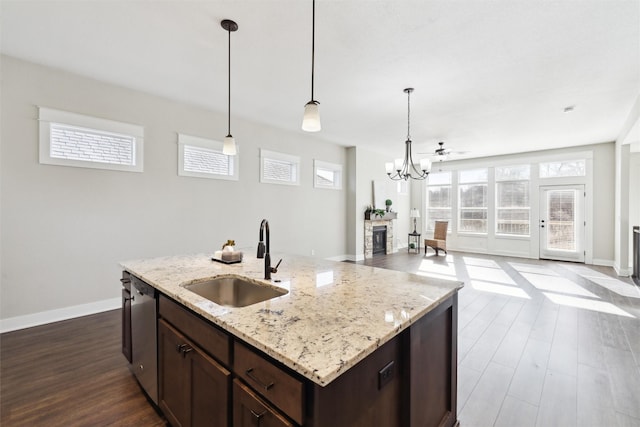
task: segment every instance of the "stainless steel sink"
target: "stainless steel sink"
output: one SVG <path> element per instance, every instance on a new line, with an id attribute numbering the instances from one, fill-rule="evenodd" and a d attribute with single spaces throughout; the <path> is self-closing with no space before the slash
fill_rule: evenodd
<path id="1" fill-rule="evenodd" d="M 226 275 L 200 282 L 196 282 L 183 286 L 188 290 L 197 294 L 219 305 L 231 307 L 243 307 L 287 294 L 287 290 L 243 278 L 238 276 Z"/>

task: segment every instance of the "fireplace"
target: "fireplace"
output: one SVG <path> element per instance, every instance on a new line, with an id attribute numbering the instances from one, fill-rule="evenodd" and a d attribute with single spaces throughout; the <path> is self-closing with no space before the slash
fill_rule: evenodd
<path id="1" fill-rule="evenodd" d="M 374 254 L 391 254 L 395 252 L 393 243 L 394 241 L 394 227 L 393 220 L 389 219 L 365 219 L 364 224 L 364 259 L 372 258 Z M 376 248 L 374 253 L 374 244 Z"/>
<path id="2" fill-rule="evenodd" d="M 373 234 L 372 251 L 373 255 L 386 254 L 387 238 L 387 226 L 373 226 Z"/>

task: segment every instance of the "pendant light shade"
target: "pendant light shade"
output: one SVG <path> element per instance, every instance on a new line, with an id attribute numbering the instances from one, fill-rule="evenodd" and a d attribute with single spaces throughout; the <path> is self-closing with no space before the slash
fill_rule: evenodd
<path id="1" fill-rule="evenodd" d="M 238 25 L 234 21 L 225 19 L 221 23 L 222 28 L 228 32 L 228 132 L 223 143 L 223 154 L 230 156 L 233 156 L 237 154 L 235 140 L 231 134 L 230 129 L 231 92 L 231 57 L 230 59 L 231 51 L 231 46 L 230 42 L 231 32 L 234 32 L 238 30 Z"/>
<path id="2" fill-rule="evenodd" d="M 318 105 L 319 103 L 315 101 L 310 101 L 305 105 L 302 129 L 309 132 L 316 132 L 321 130 L 321 125 Z"/>
<path id="3" fill-rule="evenodd" d="M 223 153 L 224 155 L 233 156 L 237 154 L 237 153 L 234 136 L 228 135 L 224 138 L 223 147 Z"/>
<path id="4" fill-rule="evenodd" d="M 390 179 L 395 180 L 407 180 L 410 178 L 416 180 L 423 180 L 427 178 L 431 169 L 431 163 L 429 159 L 421 159 L 419 166 L 420 170 L 417 169 L 412 157 L 410 129 L 410 94 L 415 90 L 412 88 L 407 88 L 403 90 L 407 95 L 408 100 L 407 117 L 407 138 L 405 142 L 405 154 L 403 159 L 397 159 L 393 162 L 389 162 L 385 164 L 386 172 Z"/>
<path id="5" fill-rule="evenodd" d="M 312 62 L 311 85 L 311 99 L 305 106 L 302 127 L 303 130 L 309 132 L 316 132 L 321 130 L 321 125 L 319 111 L 318 107 L 319 103 L 318 101 L 314 100 L 314 76 L 315 54 L 315 0 L 313 0 L 312 7 Z"/>

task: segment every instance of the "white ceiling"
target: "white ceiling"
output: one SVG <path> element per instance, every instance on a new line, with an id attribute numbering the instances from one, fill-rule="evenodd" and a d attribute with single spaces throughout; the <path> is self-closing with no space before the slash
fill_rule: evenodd
<path id="1" fill-rule="evenodd" d="M 487 1 L 317 0 L 315 97 L 319 102 L 323 128 L 318 137 L 346 146 L 361 146 L 399 157 L 405 147 L 407 98 L 402 89 L 414 86 L 411 102 L 411 132 L 415 152 L 433 152 L 441 139 L 456 150 L 469 152 L 466 158 L 613 141 L 617 138 L 640 91 L 640 2 L 636 0 Z M 237 139 L 242 132 L 234 127 L 233 117 L 241 117 L 299 133 L 304 104 L 310 99 L 311 43 L 311 0 L 141 1 L 84 0 L 80 1 L 1 1 L 1 53 L 227 113 L 227 33 L 218 24 L 225 18 L 236 20 L 240 29 L 232 35 L 232 130 Z M 573 113 L 563 113 L 565 106 L 575 106 Z"/>

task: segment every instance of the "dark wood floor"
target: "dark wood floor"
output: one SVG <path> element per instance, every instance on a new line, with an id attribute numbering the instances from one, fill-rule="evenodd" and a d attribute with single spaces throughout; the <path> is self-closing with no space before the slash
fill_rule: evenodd
<path id="1" fill-rule="evenodd" d="M 459 344 L 458 413 L 462 426 L 603 426 L 640 426 L 640 292 L 629 280 L 617 278 L 612 269 L 577 264 L 455 253 L 440 257 L 400 253 L 375 258 L 361 263 L 384 268 L 465 281 L 459 300 Z M 0 335 L 0 426 L 164 426 L 165 422 L 145 399 L 120 352 L 120 314 L 118 310 Z"/>
<path id="2" fill-rule="evenodd" d="M 0 335 L 0 423 L 3 427 L 18 426 L 162 426 L 167 425 L 147 401 L 127 367 L 126 360 L 121 353 L 121 323 L 119 310 L 94 315 L 8 333 Z"/>

